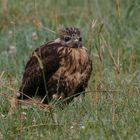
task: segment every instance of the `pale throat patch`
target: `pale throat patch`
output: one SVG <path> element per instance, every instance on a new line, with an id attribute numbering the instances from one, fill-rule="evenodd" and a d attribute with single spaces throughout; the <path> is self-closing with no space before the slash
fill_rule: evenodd
<path id="1" fill-rule="evenodd" d="M 60 43 L 60 38 L 58 38 L 54 40 L 54 42 L 59 43 Z"/>

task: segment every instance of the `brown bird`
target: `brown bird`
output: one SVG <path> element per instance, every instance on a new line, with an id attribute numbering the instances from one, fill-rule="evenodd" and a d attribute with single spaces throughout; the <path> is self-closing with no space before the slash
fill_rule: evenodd
<path id="1" fill-rule="evenodd" d="M 87 49 L 83 46 L 82 41 L 82 37 L 79 28 L 71 27 L 69 28 L 65 28 L 60 31 L 60 38 L 57 39 L 53 41 L 47 43 L 34 50 L 29 60 L 26 65 L 25 70 L 23 77 L 21 86 L 19 90 L 20 91 L 17 95 L 19 100 L 20 99 L 25 99 L 29 98 L 27 96 L 31 97 L 38 96 L 41 98 L 43 103 L 48 103 L 53 99 L 61 99 L 61 100 L 69 98 L 67 101 L 67 103 L 71 101 L 74 97 L 79 95 L 84 92 L 86 87 L 87 87 L 88 83 L 92 70 L 92 62 L 88 53 Z"/>

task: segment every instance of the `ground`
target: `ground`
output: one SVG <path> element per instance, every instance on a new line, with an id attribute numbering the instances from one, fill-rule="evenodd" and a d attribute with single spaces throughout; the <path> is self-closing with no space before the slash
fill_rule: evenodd
<path id="1" fill-rule="evenodd" d="M 140 137 L 139 130 L 140 132 L 140 114 L 139 110 L 140 106 L 140 40 L 140 13 L 140 0 L 129 0 L 125 1 L 115 0 L 86 0 L 73 0 L 69 1 L 55 0 L 21 0 L 23 1 L 15 0 L 1 0 L 0 3 L 0 139 L 68 139 L 108 139 L 139 139 Z M 35 105 L 26 108 L 22 106 L 17 108 L 15 112 L 11 115 L 7 114 L 11 108 L 12 98 L 20 86 L 24 67 L 32 51 L 37 47 L 48 41 L 52 40 L 58 37 L 57 33 L 59 26 L 75 26 L 82 29 L 84 46 L 89 50 L 93 63 L 93 72 L 86 93 L 85 99 L 81 101 L 79 98 L 63 109 L 56 107 L 52 110 L 45 109 Z M 21 117 L 22 113 L 24 118 Z"/>

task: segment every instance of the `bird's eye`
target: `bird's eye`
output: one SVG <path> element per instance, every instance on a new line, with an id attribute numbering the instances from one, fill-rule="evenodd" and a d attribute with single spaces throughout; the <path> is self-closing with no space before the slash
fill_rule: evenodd
<path id="1" fill-rule="evenodd" d="M 72 38 L 68 37 L 65 37 L 64 39 L 66 42 L 70 40 Z"/>
<path id="2" fill-rule="evenodd" d="M 79 41 L 82 41 L 82 38 L 80 36 Z"/>

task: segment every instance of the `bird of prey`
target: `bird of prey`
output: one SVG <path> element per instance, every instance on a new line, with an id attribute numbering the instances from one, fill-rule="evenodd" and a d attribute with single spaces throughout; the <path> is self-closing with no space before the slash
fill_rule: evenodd
<path id="1" fill-rule="evenodd" d="M 88 85 L 88 81 L 89 81 L 92 70 L 92 62 L 88 52 L 86 48 L 83 46 L 81 32 L 79 28 L 73 27 L 69 27 L 67 28 L 63 28 L 59 33 L 59 38 L 53 41 L 47 43 L 34 50 L 29 59 L 25 67 L 25 70 L 23 76 L 21 85 L 18 93 L 17 96 L 18 99 L 26 99 L 29 97 L 39 96 L 42 100 L 42 103 L 48 104 L 51 100 L 55 99 L 62 100 L 68 99 L 67 102 L 69 102 L 73 100 L 73 98 L 79 95 L 85 91 L 85 89 Z"/>

